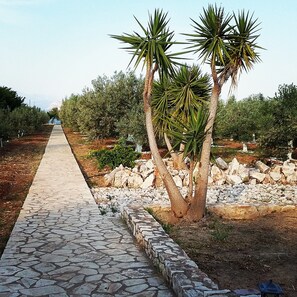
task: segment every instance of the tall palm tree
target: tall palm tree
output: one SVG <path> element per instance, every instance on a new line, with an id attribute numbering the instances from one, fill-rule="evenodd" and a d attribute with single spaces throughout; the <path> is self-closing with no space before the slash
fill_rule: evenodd
<path id="1" fill-rule="evenodd" d="M 168 23 L 167 14 L 160 10 L 156 9 L 153 15 L 149 16 L 148 28 L 146 28 L 135 18 L 142 31 L 143 35 L 135 32 L 131 34 L 124 33 L 123 35 L 111 35 L 111 37 L 129 45 L 123 48 L 132 53 L 132 58 L 130 64 L 134 61 L 137 68 L 142 61 L 143 66 L 146 70 L 145 81 L 143 96 L 145 118 L 146 126 L 150 148 L 156 165 L 158 169 L 167 191 L 171 202 L 171 211 L 178 217 L 183 217 L 187 212 L 189 205 L 183 198 L 172 177 L 168 171 L 159 153 L 155 137 L 152 118 L 151 97 L 153 84 L 155 76 L 158 72 L 160 78 L 175 72 L 175 66 L 179 64 L 178 60 L 180 53 L 169 53 L 170 47 L 178 42 L 173 42 L 174 33 L 168 29 Z"/>
<path id="2" fill-rule="evenodd" d="M 212 133 L 217 110 L 218 100 L 223 86 L 231 77 L 231 86 L 236 87 L 239 75 L 243 70 L 248 71 L 252 68 L 254 64 L 260 61 L 259 55 L 256 51 L 260 48 L 257 44 L 259 25 L 257 19 L 253 19 L 253 15 L 242 11 L 237 14 L 225 14 L 224 9 L 220 7 L 209 5 L 200 16 L 199 23 L 193 20 L 194 34 L 184 34 L 190 37 L 188 40 L 192 45 L 192 50 L 198 54 L 203 63 L 209 64 L 213 83 L 209 107 L 209 116 L 206 128 L 207 134 L 204 141 L 201 154 L 198 177 L 197 181 L 198 185 L 195 190 L 194 198 L 188 213 L 188 217 L 193 220 L 198 220 L 203 217 L 205 210 L 210 157 Z M 232 24 L 233 20 L 235 24 Z"/>

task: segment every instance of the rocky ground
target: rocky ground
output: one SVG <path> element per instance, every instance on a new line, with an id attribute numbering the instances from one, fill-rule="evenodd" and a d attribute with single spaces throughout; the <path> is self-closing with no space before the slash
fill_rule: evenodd
<path id="1" fill-rule="evenodd" d="M 236 212 L 236 207 L 257 207 L 266 207 L 266 214 L 270 212 L 279 212 L 283 210 L 294 210 L 297 203 L 297 186 L 271 185 L 242 185 L 233 186 L 228 185 L 220 186 L 210 186 L 208 190 L 207 203 L 207 207 L 211 210 L 219 210 L 219 205 L 226 211 L 227 208 L 233 209 L 233 219 L 242 219 L 245 217 L 239 217 L 241 211 Z M 153 205 L 157 205 L 169 208 L 170 204 L 166 190 L 163 188 L 151 188 L 143 189 L 100 187 L 93 187 L 91 190 L 96 201 L 103 212 L 111 214 L 115 212 L 125 205 L 141 205 L 147 207 Z M 188 189 L 184 187 L 180 190 L 185 195 Z"/>

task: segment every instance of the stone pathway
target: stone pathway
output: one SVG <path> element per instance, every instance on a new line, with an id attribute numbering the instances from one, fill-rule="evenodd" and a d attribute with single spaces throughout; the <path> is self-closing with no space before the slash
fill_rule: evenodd
<path id="1" fill-rule="evenodd" d="M 163 297 L 175 296 L 152 266 L 142 251 L 136 245 L 126 227 L 120 219 L 101 216 L 82 174 L 75 160 L 62 130 L 60 126 L 55 126 L 50 138 L 44 155 L 19 217 L 0 261 L 0 297 L 5 296 L 15 297 L 24 296 L 92 296 L 96 297 L 113 296 Z"/>

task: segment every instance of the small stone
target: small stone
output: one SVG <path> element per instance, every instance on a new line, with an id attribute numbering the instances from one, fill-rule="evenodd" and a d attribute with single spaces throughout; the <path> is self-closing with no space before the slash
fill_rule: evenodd
<path id="1" fill-rule="evenodd" d="M 128 178 L 128 187 L 131 188 L 137 188 L 141 187 L 142 183 L 143 183 L 143 179 L 142 178 L 139 174 L 135 173 L 132 172 L 130 176 Z"/>
<path id="2" fill-rule="evenodd" d="M 275 181 L 279 181 L 280 180 L 282 175 L 281 176 L 280 172 L 276 172 L 272 171 L 269 173 L 271 178 Z"/>
<path id="3" fill-rule="evenodd" d="M 219 168 L 223 170 L 227 170 L 228 168 L 228 164 L 220 157 L 216 159 L 216 163 Z"/>
<path id="4" fill-rule="evenodd" d="M 155 177 L 154 174 L 150 174 L 144 181 L 141 187 L 142 189 L 146 189 L 152 187 L 154 184 Z"/>
<path id="5" fill-rule="evenodd" d="M 257 168 L 259 169 L 261 173 L 265 173 L 266 174 L 270 169 L 270 167 L 263 163 L 264 162 L 258 161 L 255 163 L 256 168 Z"/>
<path id="6" fill-rule="evenodd" d="M 250 173 L 250 177 L 254 178 L 255 179 L 259 182 L 261 183 L 265 178 L 266 176 L 266 174 L 261 173 L 253 171 L 251 172 Z"/>
<path id="7" fill-rule="evenodd" d="M 229 165 L 228 174 L 231 175 L 236 175 L 238 173 L 239 165 L 240 165 L 237 159 L 235 158 L 234 158 Z"/>
<path id="8" fill-rule="evenodd" d="M 227 183 L 228 183 L 232 185 L 237 185 L 242 183 L 242 178 L 241 180 L 240 176 L 236 175 L 227 175 L 226 178 Z"/>
<path id="9" fill-rule="evenodd" d="M 177 187 L 182 188 L 183 184 L 183 182 L 179 175 L 175 175 L 173 178 L 174 181 Z"/>

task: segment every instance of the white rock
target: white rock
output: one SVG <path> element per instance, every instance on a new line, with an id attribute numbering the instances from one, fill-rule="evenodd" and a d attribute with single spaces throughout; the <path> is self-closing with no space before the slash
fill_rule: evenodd
<path id="1" fill-rule="evenodd" d="M 229 175 L 234 175 L 238 173 L 239 165 L 240 165 L 237 159 L 235 158 L 234 158 L 229 165 L 228 174 Z"/>
<path id="2" fill-rule="evenodd" d="M 106 186 L 109 186 L 113 184 L 114 182 L 115 175 L 119 170 L 120 172 L 121 168 L 117 167 L 108 174 L 107 173 L 104 177 L 106 184 Z"/>
<path id="3" fill-rule="evenodd" d="M 148 169 L 154 169 L 155 165 L 152 159 L 149 159 L 145 164 Z"/>
<path id="4" fill-rule="evenodd" d="M 226 182 L 226 177 L 223 177 L 225 178 L 216 181 L 215 184 L 215 185 L 220 186 L 224 185 Z"/>
<path id="5" fill-rule="evenodd" d="M 293 184 L 297 183 L 297 172 L 295 172 L 291 175 L 287 176 L 287 179 L 286 179 L 288 183 Z"/>
<path id="6" fill-rule="evenodd" d="M 148 169 L 145 171 L 141 172 L 141 175 L 144 181 L 149 175 L 151 175 L 154 171 L 154 169 Z"/>
<path id="7" fill-rule="evenodd" d="M 133 173 L 138 173 L 139 171 L 139 167 L 136 165 L 132 170 Z"/>
<path id="8" fill-rule="evenodd" d="M 127 185 L 129 176 L 130 176 L 131 172 L 130 170 L 124 169 L 125 170 L 120 170 L 115 173 L 115 176 L 113 186 L 115 187 L 119 187 L 119 188 L 128 186 Z"/>
<path id="9" fill-rule="evenodd" d="M 226 179 L 227 183 L 231 184 L 232 185 L 237 185 L 242 183 L 242 178 L 241 180 L 240 176 L 236 175 L 226 175 Z"/>
<path id="10" fill-rule="evenodd" d="M 271 171 L 269 174 L 272 179 L 277 182 L 278 181 L 280 180 L 282 176 L 280 172 L 277 172 Z"/>
<path id="11" fill-rule="evenodd" d="M 180 170 L 179 172 L 179 176 L 183 181 L 185 177 L 188 173 L 186 170 Z"/>
<path id="12" fill-rule="evenodd" d="M 172 175 L 172 176 L 179 175 L 179 171 L 175 169 L 171 169 L 170 171 Z"/>
<path id="13" fill-rule="evenodd" d="M 259 182 L 261 183 L 264 179 L 265 179 L 266 175 L 262 173 L 254 171 L 250 172 L 250 177 L 251 177 L 255 179 Z"/>
<path id="14" fill-rule="evenodd" d="M 147 166 L 144 164 L 142 164 L 139 166 L 139 170 L 137 170 L 141 173 L 142 173 L 148 170 Z"/>
<path id="15" fill-rule="evenodd" d="M 210 173 L 211 176 L 215 182 L 217 181 L 225 178 L 225 175 L 219 167 L 215 165 L 214 164 L 211 168 Z"/>
<path id="16" fill-rule="evenodd" d="M 154 185 L 154 183 L 155 177 L 153 173 L 150 175 L 144 180 L 142 185 L 141 186 L 142 189 L 146 189 L 150 187 L 153 187 Z"/>
<path id="17" fill-rule="evenodd" d="M 183 182 L 181 178 L 177 175 L 172 177 L 174 178 L 173 179 L 175 183 L 177 186 L 177 187 L 182 188 L 183 184 Z"/>
<path id="18" fill-rule="evenodd" d="M 264 162 L 258 161 L 255 163 L 256 168 L 257 168 L 259 169 L 261 173 L 267 173 L 270 169 L 270 167 L 263 163 Z"/>
<path id="19" fill-rule="evenodd" d="M 250 178 L 249 184 L 252 185 L 256 185 L 257 184 L 257 180 L 253 178 L 251 180 Z"/>
<path id="20" fill-rule="evenodd" d="M 216 159 L 216 163 L 219 168 L 223 170 L 227 170 L 228 168 L 228 164 L 220 157 Z"/>
<path id="21" fill-rule="evenodd" d="M 210 176 L 208 176 L 208 185 L 213 185 L 214 182 L 212 177 Z"/>
<path id="22" fill-rule="evenodd" d="M 244 182 L 248 182 L 249 180 L 249 169 L 244 166 L 245 165 L 240 164 L 238 169 L 238 173 L 243 183 Z"/>
<path id="23" fill-rule="evenodd" d="M 130 176 L 128 178 L 128 187 L 131 188 L 140 188 L 143 183 L 143 179 L 142 178 L 139 174 L 132 172 Z"/>
<path id="24" fill-rule="evenodd" d="M 271 167 L 271 172 L 281 173 L 282 166 L 278 165 L 274 166 L 272 169 Z"/>
<path id="25" fill-rule="evenodd" d="M 295 164 L 289 160 L 287 160 L 283 163 L 283 167 L 295 167 Z"/>
<path id="26" fill-rule="evenodd" d="M 183 185 L 184 187 L 188 187 L 189 185 L 189 174 L 186 174 L 183 180 Z"/>
<path id="27" fill-rule="evenodd" d="M 294 174 L 295 170 L 295 166 L 294 164 L 290 165 L 289 165 L 290 163 L 285 165 L 285 162 L 284 165 L 282 167 L 282 173 L 287 177 Z"/>

